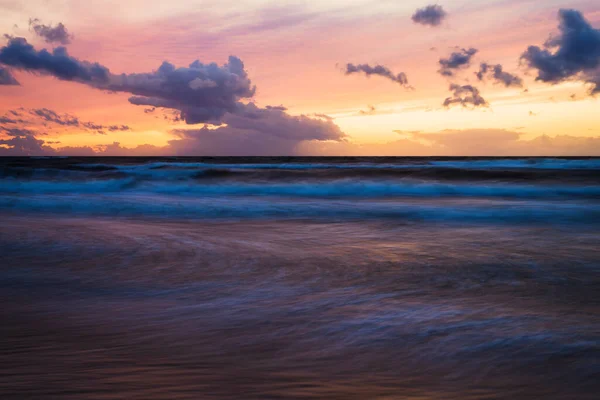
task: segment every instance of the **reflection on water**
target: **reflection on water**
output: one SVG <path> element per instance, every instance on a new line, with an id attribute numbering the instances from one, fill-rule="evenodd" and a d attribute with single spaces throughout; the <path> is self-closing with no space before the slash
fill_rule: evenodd
<path id="1" fill-rule="evenodd" d="M 422 159 L 300 158 L 232 159 L 4 159 L 0 162 L 0 399 L 277 399 L 597 399 L 600 388 L 600 159 Z"/>
<path id="2" fill-rule="evenodd" d="M 352 398 L 467 399 L 498 398 L 592 399 L 598 394 L 600 369 L 598 252 L 600 235 L 595 229 L 562 230 L 552 227 L 429 226 L 383 222 L 237 221 L 178 221 L 30 217 L 4 216 L 0 237 L 4 258 L 1 274 L 2 326 L 0 392 L 3 398 L 118 399 L 271 398 Z"/>

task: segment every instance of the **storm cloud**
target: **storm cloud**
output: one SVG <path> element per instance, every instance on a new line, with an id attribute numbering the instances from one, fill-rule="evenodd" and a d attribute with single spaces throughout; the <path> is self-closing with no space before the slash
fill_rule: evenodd
<path id="1" fill-rule="evenodd" d="M 464 48 L 452 53 L 448 58 L 442 58 L 439 60 L 440 68 L 439 73 L 443 76 L 451 77 L 455 75 L 456 71 L 464 68 L 468 68 L 474 55 L 479 51 L 474 48 L 464 49 Z"/>
<path id="2" fill-rule="evenodd" d="M 438 5 L 430 5 L 419 9 L 413 14 L 412 19 L 413 22 L 418 24 L 431 26 L 435 27 L 440 25 L 446 17 L 447 13 L 442 6 Z"/>
<path id="3" fill-rule="evenodd" d="M 349 62 L 346 66 L 345 74 L 348 75 L 358 73 L 363 73 L 367 76 L 376 75 L 381 76 L 399 84 L 408 89 L 413 88 L 408 84 L 408 80 L 406 74 L 402 72 L 395 74 L 388 68 L 384 66 L 380 65 L 371 66 L 368 64 L 360 64 L 356 65 Z"/>
<path id="4" fill-rule="evenodd" d="M 452 96 L 445 99 L 443 106 L 448 108 L 454 105 L 460 105 L 464 107 L 471 107 L 475 108 L 480 107 L 488 107 L 488 103 L 480 94 L 479 90 L 475 87 L 471 85 L 466 85 L 450 84 L 449 90 L 453 92 Z"/>
<path id="5" fill-rule="evenodd" d="M 523 80 L 518 76 L 504 71 L 502 65 L 499 64 L 493 65 L 485 63 L 481 63 L 479 71 L 475 73 L 477 77 L 481 82 L 486 79 L 490 79 L 497 83 L 502 84 L 507 87 L 523 87 Z"/>
<path id="6" fill-rule="evenodd" d="M 36 18 L 29 20 L 29 27 L 40 37 L 44 39 L 46 43 L 59 43 L 63 45 L 69 44 L 71 42 L 72 36 L 68 31 L 64 24 L 60 23 L 55 26 L 42 24 L 40 20 Z"/>
<path id="7" fill-rule="evenodd" d="M 536 80 L 548 83 L 555 84 L 568 80 L 579 80 L 589 83 L 591 87 L 590 94 L 600 93 L 600 30 L 593 28 L 580 11 L 569 9 L 560 9 L 559 14 L 559 34 L 551 37 L 544 43 L 543 47 L 531 46 L 521 55 L 521 59 L 529 68 L 537 70 Z"/>

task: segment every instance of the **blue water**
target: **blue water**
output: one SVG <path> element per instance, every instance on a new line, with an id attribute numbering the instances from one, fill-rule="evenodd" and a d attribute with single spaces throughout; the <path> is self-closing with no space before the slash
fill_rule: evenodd
<path id="1" fill-rule="evenodd" d="M 595 158 L 133 158 L 0 158 L 0 347 L 0 399 L 240 399 L 595 399 L 600 391 L 600 162 Z"/>

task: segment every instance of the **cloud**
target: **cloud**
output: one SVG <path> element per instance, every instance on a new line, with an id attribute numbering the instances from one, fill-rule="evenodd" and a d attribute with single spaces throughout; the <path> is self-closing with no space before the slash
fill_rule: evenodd
<path id="1" fill-rule="evenodd" d="M 464 49 L 464 48 L 452 53 L 448 58 L 443 58 L 439 59 L 439 63 L 441 67 L 438 71 L 442 76 L 450 77 L 454 76 L 457 70 L 464 68 L 468 68 L 474 55 L 479 51 L 474 48 Z"/>
<path id="2" fill-rule="evenodd" d="M 412 19 L 413 22 L 423 25 L 434 26 L 439 26 L 447 16 L 447 12 L 439 5 L 430 5 L 419 9 L 413 14 Z"/>
<path id="3" fill-rule="evenodd" d="M 475 87 L 471 85 L 465 85 L 451 84 L 449 88 L 450 91 L 453 91 L 453 96 L 446 98 L 442 105 L 445 107 L 449 107 L 453 105 L 458 104 L 464 107 L 472 106 L 473 108 L 482 107 L 488 107 L 489 105 L 486 101 L 480 94 L 479 90 Z"/>
<path id="4" fill-rule="evenodd" d="M 266 109 L 271 110 L 287 111 L 287 107 L 286 107 L 282 105 L 276 106 L 272 106 L 269 105 L 265 106 Z"/>
<path id="5" fill-rule="evenodd" d="M 84 61 L 80 61 L 75 58 L 70 56 L 64 47 L 58 47 L 50 52 L 45 49 L 38 51 L 23 38 L 15 37 L 10 37 L 7 46 L 0 48 L 0 63 L 18 69 L 30 72 L 53 76 L 61 80 L 72 81 L 94 85 L 98 85 L 107 83 L 109 76 L 109 70 L 105 67 L 97 63 L 92 63 Z"/>
<path id="6" fill-rule="evenodd" d="M 70 128 L 79 128 L 85 130 L 95 131 L 96 133 L 105 134 L 106 130 L 113 132 L 120 131 L 129 131 L 132 129 L 127 125 L 120 125 L 116 124 L 110 125 L 105 125 L 83 121 L 77 117 L 66 113 L 62 114 L 47 108 L 38 108 L 34 109 L 19 109 L 22 111 L 13 110 L 9 110 L 7 114 L 0 117 L 0 123 L 5 124 L 21 124 L 39 126 L 40 124 L 48 129 L 52 129 L 55 126 Z M 0 125 L 0 130 L 4 129 Z M 17 119 L 12 117 L 20 117 Z"/>
<path id="7" fill-rule="evenodd" d="M 569 9 L 560 9 L 559 14 L 559 34 L 551 37 L 544 43 L 543 48 L 536 46 L 530 46 L 521 56 L 521 60 L 530 68 L 537 70 L 536 80 L 548 83 L 555 84 L 568 80 L 581 80 L 591 85 L 590 94 L 600 93 L 600 30 L 592 27 L 580 11 Z"/>
<path id="8" fill-rule="evenodd" d="M 517 132 L 500 129 L 472 129 L 470 130 L 449 130 L 433 133 L 417 133 L 412 135 L 414 139 L 428 142 L 436 146 L 441 147 L 454 154 L 461 151 L 465 154 L 473 154 L 479 152 L 483 154 L 492 154 L 497 150 L 505 148 L 514 142 L 518 140 L 521 134 Z"/>
<path id="9" fill-rule="evenodd" d="M 388 68 L 384 66 L 380 65 L 371 66 L 368 64 L 361 64 L 355 65 L 349 62 L 346 66 L 345 74 L 348 75 L 356 73 L 363 73 L 368 77 L 372 75 L 378 75 L 388 79 L 394 82 L 398 83 L 408 89 L 412 89 L 412 87 L 408 84 L 408 80 L 406 74 L 402 72 L 395 74 Z"/>
<path id="10" fill-rule="evenodd" d="M 300 154 L 309 155 L 332 156 L 400 156 L 404 155 L 427 156 L 596 156 L 600 155 L 600 137 L 582 137 L 567 135 L 552 137 L 545 135 L 539 136 L 530 140 L 523 140 L 521 133 L 509 130 L 493 129 L 469 129 L 467 130 L 445 130 L 437 132 L 424 133 L 416 132 L 402 132 L 409 137 L 386 143 L 359 144 L 348 142 L 306 142 L 298 150 Z"/>
<path id="11" fill-rule="evenodd" d="M 180 112 L 180 118 L 190 124 L 209 122 L 218 122 L 224 114 L 234 112 L 240 104 L 240 100 L 251 98 L 256 92 L 240 59 L 230 55 L 228 62 L 220 67 L 216 63 L 204 64 L 197 60 L 186 67 L 178 68 L 166 61 L 155 71 L 147 73 L 137 73 L 116 75 L 100 64 L 82 61 L 70 56 L 64 47 L 59 47 L 50 52 L 44 49 L 37 52 L 24 38 L 10 38 L 8 44 L 0 49 L 0 63 L 30 72 L 54 76 L 59 79 L 79 82 L 98 89 L 133 94 L 128 100 L 131 104 L 172 109 Z"/>
<path id="12" fill-rule="evenodd" d="M 0 86 L 5 85 L 20 85 L 19 83 L 13 76 L 9 70 L 4 68 L 0 67 Z"/>
<path id="13" fill-rule="evenodd" d="M 35 138 L 35 136 L 27 135 L 25 136 L 17 136 L 6 139 L 0 139 L 0 155 L 47 155 L 54 154 L 54 150 L 50 147 L 45 145 L 43 140 Z"/>
<path id="14" fill-rule="evenodd" d="M 481 63 L 479 71 L 475 73 L 480 82 L 486 79 L 486 78 L 491 79 L 496 83 L 500 83 L 507 87 L 523 87 L 523 79 L 516 75 L 514 75 L 504 71 L 502 65 L 499 64 L 493 65 L 485 63 Z"/>
<path id="15" fill-rule="evenodd" d="M 208 88 L 212 88 L 217 86 L 216 82 L 212 81 L 213 80 L 197 78 L 189 82 L 189 85 L 191 89 L 196 90 Z"/>
<path id="16" fill-rule="evenodd" d="M 173 109 L 179 111 L 183 120 L 189 124 L 208 122 L 217 122 L 227 113 L 235 112 L 240 105 L 240 100 L 253 97 L 256 89 L 251 83 L 242 61 L 234 56 L 230 56 L 228 62 L 220 67 L 216 63 L 204 64 L 198 61 L 191 63 L 189 67 L 177 68 L 172 64 L 165 62 L 155 72 L 116 75 L 111 77 L 110 83 L 106 88 L 113 91 L 130 93 L 134 95 L 129 100 L 132 104 Z"/>
<path id="17" fill-rule="evenodd" d="M 4 116 L 0 116 L 0 123 L 3 124 L 14 124 L 18 122 L 18 121 L 9 117 Z"/>
<path id="18" fill-rule="evenodd" d="M 13 137 L 22 137 L 31 136 L 33 137 L 39 135 L 39 133 L 35 131 L 29 129 L 23 128 L 17 128 L 13 127 L 9 128 L 1 126 L 0 127 L 0 132 L 3 132 L 5 135 Z"/>
<path id="19" fill-rule="evenodd" d="M 47 108 L 41 108 L 39 109 L 33 109 L 29 111 L 32 116 L 38 117 L 43 120 L 49 122 L 63 126 L 80 126 L 80 122 L 78 118 L 67 114 L 60 115 L 54 111 Z"/>
<path id="20" fill-rule="evenodd" d="M 129 126 L 125 125 L 110 125 L 112 126 L 108 126 L 108 130 L 112 132 L 119 131 L 128 131 L 132 129 Z"/>
<path id="21" fill-rule="evenodd" d="M 182 129 L 172 132 L 180 138 L 170 142 L 170 150 L 172 154 L 181 155 L 294 155 L 299 144 L 308 141 L 343 141 L 346 136 L 331 119 L 312 118 L 306 115 L 292 116 L 279 107 L 261 108 L 251 103 L 242 107 L 238 112 L 226 114 L 223 119 L 224 125 L 215 129 L 210 129 L 206 127 L 199 129 Z"/>
<path id="22" fill-rule="evenodd" d="M 39 19 L 35 18 L 29 20 L 29 27 L 40 37 L 44 39 L 46 43 L 59 43 L 63 45 L 70 44 L 72 37 L 69 33 L 64 24 L 60 23 L 54 27 L 51 25 L 43 25 Z"/>
<path id="23" fill-rule="evenodd" d="M 249 131 L 242 135 L 237 131 L 224 126 L 214 130 L 207 129 L 183 130 L 178 133 L 179 138 L 166 146 L 141 145 L 134 148 L 122 147 L 118 142 L 100 146 L 66 147 L 52 148 L 48 144 L 60 144 L 53 141 L 44 141 L 33 135 L 28 135 L 0 138 L 0 155 L 89 156 L 150 156 L 173 155 L 289 155 L 336 156 L 399 156 L 403 155 L 438 156 L 600 156 L 600 137 L 583 137 L 568 135 L 552 137 L 544 135 L 528 140 L 523 140 L 520 132 L 498 129 L 445 130 L 437 132 L 402 131 L 404 138 L 386 143 L 376 143 L 358 144 L 345 140 L 331 141 L 309 140 L 301 141 L 289 140 L 273 137 L 269 140 L 259 132 Z"/>
<path id="24" fill-rule="evenodd" d="M 91 122 L 85 122 L 76 117 L 69 114 L 60 114 L 48 108 L 40 108 L 38 109 L 32 109 L 28 111 L 32 116 L 36 117 L 45 122 L 62 126 L 75 127 L 83 128 L 88 130 L 95 131 L 98 133 L 104 134 L 106 129 L 112 132 L 119 131 L 128 131 L 132 129 L 126 125 L 110 125 L 108 126 Z"/>
<path id="25" fill-rule="evenodd" d="M 295 116 L 288 114 L 284 106 L 269 106 L 262 108 L 251 103 L 237 106 L 235 113 L 226 113 L 222 119 L 223 125 L 216 127 L 205 126 L 199 129 L 178 129 L 171 132 L 176 138 L 163 147 L 145 145 L 132 149 L 123 148 L 117 143 L 110 146 L 59 147 L 55 149 L 48 145 L 58 143 L 41 140 L 39 136 L 46 135 L 31 129 L 0 126 L 0 154 L 5 155 L 161 155 L 297 155 L 299 146 L 307 142 L 346 141 L 346 136 L 330 117 L 312 117 L 304 115 Z M 58 120 L 59 124 L 76 118 L 65 114 L 60 114 L 45 108 L 26 113 L 51 124 Z M 76 119 L 82 128 L 100 131 L 125 131 L 131 129 L 125 125 L 115 125 L 105 126 L 92 123 L 82 122 Z"/>

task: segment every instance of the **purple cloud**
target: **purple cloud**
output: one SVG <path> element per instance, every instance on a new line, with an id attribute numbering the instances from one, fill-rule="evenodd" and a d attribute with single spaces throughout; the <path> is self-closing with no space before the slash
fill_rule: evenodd
<path id="1" fill-rule="evenodd" d="M 59 43 L 63 45 L 69 44 L 71 42 L 72 36 L 68 31 L 63 23 L 59 23 L 59 24 L 55 26 L 42 24 L 40 20 L 36 18 L 29 20 L 29 27 L 40 37 L 44 39 L 46 43 Z"/>
<path id="2" fill-rule="evenodd" d="M 47 108 L 42 108 L 38 109 L 33 109 L 29 111 L 32 116 L 38 117 L 44 121 L 64 126 L 80 126 L 80 122 L 78 118 L 67 114 L 60 115 L 54 111 Z"/>
<path id="3" fill-rule="evenodd" d="M 465 49 L 463 48 L 456 52 L 454 52 L 447 58 L 442 58 L 438 61 L 441 67 L 438 72 L 443 76 L 451 77 L 454 76 L 456 71 L 464 68 L 468 68 L 474 55 L 479 51 L 475 48 Z"/>
<path id="4" fill-rule="evenodd" d="M 64 47 L 59 47 L 50 52 L 44 49 L 37 52 L 24 38 L 10 38 L 8 44 L 0 49 L 0 63 L 30 72 L 54 76 L 59 79 L 79 82 L 98 89 L 129 93 L 133 95 L 129 100 L 132 104 L 178 110 L 180 118 L 191 124 L 209 122 L 217 122 L 226 112 L 235 112 L 241 99 L 253 97 L 255 90 L 240 59 L 230 55 L 228 62 L 220 67 L 216 63 L 204 64 L 196 60 L 187 67 L 178 68 L 165 61 L 155 72 L 124 74 L 118 75 L 110 73 L 109 69 L 97 63 L 82 61 L 70 56 Z"/>
<path id="5" fill-rule="evenodd" d="M 419 9 L 413 14 L 412 19 L 414 23 L 435 27 L 440 25 L 446 17 L 447 13 L 442 6 L 438 5 L 430 5 Z"/>
<path id="6" fill-rule="evenodd" d="M 481 63 L 479 71 L 475 73 L 479 81 L 482 81 L 486 79 L 492 79 L 494 82 L 502 84 L 507 87 L 523 87 L 523 82 L 522 78 L 504 71 L 502 65 L 499 64 L 493 65 L 485 63 Z"/>
<path id="7" fill-rule="evenodd" d="M 297 148 L 302 142 L 319 141 L 342 141 L 346 135 L 329 119 L 312 118 L 304 115 L 296 116 L 289 115 L 278 107 L 264 108 L 257 107 L 253 104 L 249 104 L 240 108 L 237 113 L 224 115 L 223 122 L 227 125 L 214 129 L 205 128 L 190 130 L 177 130 L 173 132 L 181 138 L 170 142 L 171 152 L 180 155 L 292 155 L 297 154 Z"/>
<path id="8" fill-rule="evenodd" d="M 75 58 L 70 56 L 64 47 L 59 47 L 50 52 L 45 49 L 38 51 L 23 38 L 15 37 L 10 37 L 7 46 L 0 48 L 0 63 L 14 68 L 30 72 L 53 76 L 61 80 L 74 81 L 91 85 L 99 85 L 104 84 L 108 81 L 109 75 L 109 70 L 105 67 L 97 63 L 92 63 L 84 61 L 80 61 Z"/>
<path id="9" fill-rule="evenodd" d="M 537 70 L 536 80 L 553 84 L 559 83 L 570 79 L 581 80 L 593 85 L 589 93 L 594 94 L 600 93 L 600 29 L 593 28 L 580 11 L 569 9 L 560 9 L 559 14 L 559 34 L 546 41 L 541 49 L 539 46 L 531 46 L 521 55 L 521 59 L 529 68 Z"/>
<path id="10" fill-rule="evenodd" d="M 456 104 L 466 107 L 471 106 L 475 108 L 480 107 L 488 107 L 488 104 L 484 98 L 480 94 L 479 90 L 475 87 L 471 85 L 466 85 L 450 84 L 449 90 L 453 92 L 452 96 L 445 99 L 443 106 L 448 108 L 449 107 Z"/>
<path id="11" fill-rule="evenodd" d="M 133 104 L 154 107 L 170 108 L 180 111 L 182 119 L 191 124 L 206 122 L 218 122 L 226 112 L 235 112 L 240 100 L 246 98 L 251 98 L 255 92 L 255 87 L 251 83 L 242 61 L 234 56 L 230 56 L 228 62 L 220 67 L 216 63 L 204 64 L 196 60 L 187 67 L 177 68 L 172 64 L 164 62 L 157 71 L 150 73 L 124 74 L 112 76 L 107 89 L 114 91 L 134 94 L 129 100 Z"/>
<path id="12" fill-rule="evenodd" d="M 371 66 L 368 64 L 360 64 L 356 65 L 349 62 L 346 66 L 345 74 L 348 75 L 356 73 L 363 73 L 367 76 L 376 75 L 381 76 L 390 80 L 394 82 L 398 83 L 408 89 L 412 87 L 408 84 L 408 80 L 406 74 L 402 72 L 395 74 L 388 68 L 384 66 L 380 65 Z"/>

